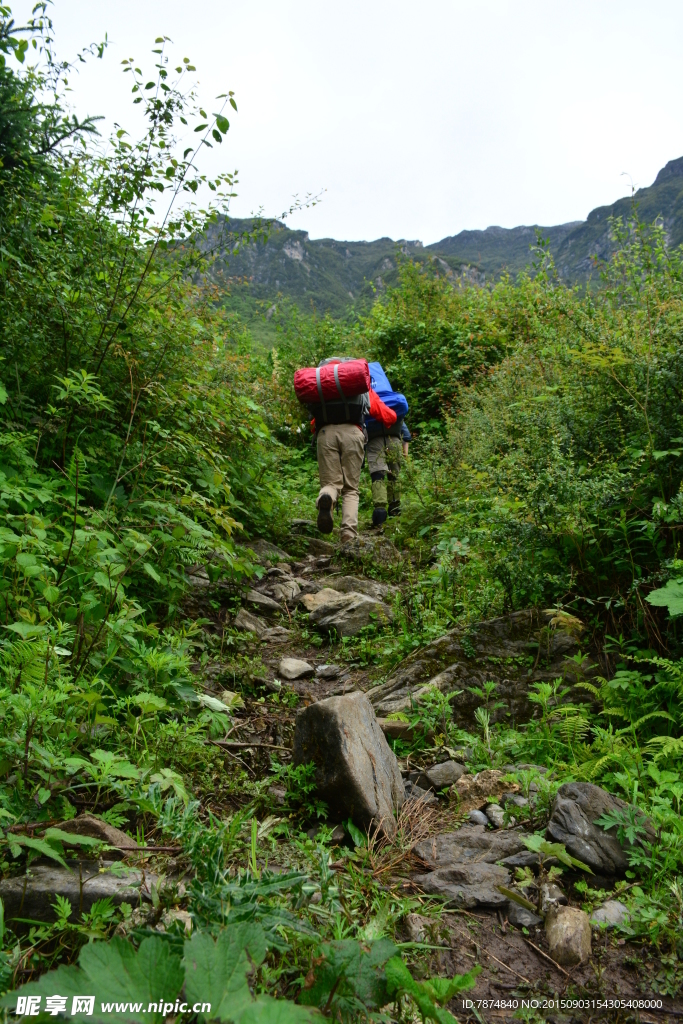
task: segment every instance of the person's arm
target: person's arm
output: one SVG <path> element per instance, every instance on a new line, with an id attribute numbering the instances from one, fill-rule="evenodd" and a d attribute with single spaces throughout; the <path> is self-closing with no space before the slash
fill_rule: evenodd
<path id="1" fill-rule="evenodd" d="M 403 453 L 406 458 L 409 453 L 409 443 L 411 439 L 411 434 L 404 420 L 401 424 L 401 437 L 403 445 Z"/>
<path id="2" fill-rule="evenodd" d="M 369 391 L 370 407 L 370 416 L 382 424 L 387 428 L 391 427 L 396 423 L 397 417 L 396 413 L 382 402 L 378 395 L 372 390 Z"/>

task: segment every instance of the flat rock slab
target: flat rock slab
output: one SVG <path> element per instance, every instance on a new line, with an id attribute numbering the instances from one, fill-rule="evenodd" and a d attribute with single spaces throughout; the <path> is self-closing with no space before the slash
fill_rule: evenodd
<path id="1" fill-rule="evenodd" d="M 368 565 L 374 564 L 381 565 L 392 565 L 401 561 L 401 554 L 392 542 L 380 534 L 362 534 L 353 540 L 340 546 L 339 552 L 342 557 Z"/>
<path id="2" fill-rule="evenodd" d="M 284 643 L 292 638 L 292 631 L 280 626 L 270 627 L 264 620 L 242 608 L 238 613 L 233 623 L 234 627 L 244 632 L 254 633 L 261 641 L 273 643 Z"/>
<path id="3" fill-rule="evenodd" d="M 246 594 L 246 602 L 257 611 L 268 616 L 273 616 L 279 614 L 283 611 L 281 604 L 264 594 L 252 589 Z"/>
<path id="4" fill-rule="evenodd" d="M 350 816 L 357 825 L 366 828 L 372 825 L 379 827 L 389 836 L 397 831 L 393 812 L 404 803 L 404 787 L 398 763 L 377 723 L 371 704 L 365 694 L 358 692 L 316 702 L 298 712 L 296 719 L 292 762 L 296 765 L 314 762 L 316 769 L 315 779 L 317 796 L 326 801 L 334 815 L 343 818 Z"/>
<path id="5" fill-rule="evenodd" d="M 606 831 L 594 822 L 606 813 L 616 810 L 627 810 L 630 805 L 593 784 L 576 782 L 562 785 L 556 795 L 547 829 L 548 834 L 554 841 L 563 843 L 570 854 L 588 865 L 595 873 L 607 876 L 622 876 L 629 866 L 627 854 L 629 844 L 622 846 L 617 839 L 616 827 Z M 652 824 L 642 812 L 638 812 L 646 831 L 645 837 L 652 843 L 656 837 Z"/>
<path id="6" fill-rule="evenodd" d="M 309 612 L 309 620 L 324 632 L 335 633 L 340 637 L 354 635 L 373 621 L 381 624 L 393 621 L 393 611 L 389 606 L 367 595 L 353 592 L 345 593 L 326 587 L 314 594 L 303 595 L 300 602 Z"/>
<path id="7" fill-rule="evenodd" d="M 281 677 L 288 680 L 294 680 L 315 674 L 314 666 L 303 660 L 292 658 L 282 658 L 279 664 L 278 672 Z"/>
<path id="8" fill-rule="evenodd" d="M 300 587 L 294 578 L 286 579 L 276 578 L 270 580 L 254 589 L 275 601 L 277 604 L 288 603 L 292 602 L 300 593 Z"/>
<path id="9" fill-rule="evenodd" d="M 481 825 L 467 824 L 454 832 L 442 833 L 436 836 L 422 841 L 413 848 L 414 853 L 433 870 L 464 863 L 496 863 L 527 849 L 522 840 L 523 833 L 511 830 L 491 831 Z"/>
<path id="10" fill-rule="evenodd" d="M 458 811 L 465 812 L 475 809 L 482 809 L 487 805 L 500 799 L 504 792 L 511 793 L 516 792 L 519 787 L 515 784 L 504 781 L 505 774 L 495 769 L 487 769 L 475 775 L 463 774 L 455 783 L 452 789 L 452 794 L 458 798 Z"/>
<path id="11" fill-rule="evenodd" d="M 348 576 L 328 577 L 322 582 L 324 586 L 343 593 L 361 593 L 380 601 L 386 601 L 391 602 L 400 593 L 400 589 L 394 585 L 383 583 L 364 577 Z"/>
<path id="12" fill-rule="evenodd" d="M 458 907 L 471 908 L 479 906 L 497 908 L 507 904 L 507 898 L 498 890 L 497 886 L 508 886 L 510 882 L 510 872 L 504 868 L 495 864 L 482 861 L 458 864 L 452 867 L 439 869 L 413 878 L 414 883 L 429 895 L 439 895 L 445 897 Z"/>
<path id="13" fill-rule="evenodd" d="M 0 897 L 4 903 L 6 919 L 19 917 L 51 922 L 56 916 L 52 907 L 57 895 L 67 898 L 73 907 L 72 920 L 77 920 L 82 912 L 88 912 L 96 900 L 110 897 L 115 905 L 126 903 L 132 906 L 138 906 L 142 900 L 151 900 L 151 885 L 157 881 L 157 876 L 131 869 L 121 876 L 99 871 L 98 862 L 92 864 L 82 863 L 80 878 L 78 863 L 73 870 L 40 865 L 33 865 L 27 874 L 6 879 L 0 881 Z"/>
<path id="14" fill-rule="evenodd" d="M 121 830 L 105 822 L 91 814 L 85 813 L 67 821 L 59 823 L 57 827 L 62 831 L 71 834 L 79 835 L 97 839 L 104 843 L 121 850 L 134 850 L 138 848 L 137 842 Z"/>
<path id="15" fill-rule="evenodd" d="M 492 721 L 499 721 L 509 714 L 511 724 L 526 722 L 533 718 L 534 708 L 527 695 L 532 683 L 564 676 L 570 683 L 600 671 L 597 664 L 587 660 L 580 672 L 572 658 L 579 649 L 578 640 L 582 627 L 574 617 L 553 612 L 530 609 L 471 625 L 455 628 L 420 651 L 406 658 L 397 671 L 388 681 L 368 692 L 379 717 L 406 710 L 414 702 L 419 702 L 430 687 L 436 687 L 443 692 L 463 691 L 451 698 L 456 723 L 464 727 L 475 727 L 475 713 L 481 699 L 471 692 L 472 687 L 482 687 L 489 679 L 497 683 L 496 697 L 505 704 L 492 712 Z"/>

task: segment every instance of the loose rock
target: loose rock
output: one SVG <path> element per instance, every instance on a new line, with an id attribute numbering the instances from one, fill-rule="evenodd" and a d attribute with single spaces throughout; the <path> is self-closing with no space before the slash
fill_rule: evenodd
<path id="1" fill-rule="evenodd" d="M 60 823 L 57 827 L 64 832 L 93 838 L 121 850 L 133 850 L 138 848 L 137 842 L 121 830 L 105 822 L 91 814 L 85 813 L 67 821 Z"/>
<path id="2" fill-rule="evenodd" d="M 332 663 L 317 666 L 315 673 L 317 678 L 325 679 L 325 680 L 337 678 L 341 671 L 340 666 Z"/>
<path id="3" fill-rule="evenodd" d="M 475 824 L 486 826 L 488 825 L 488 819 L 485 813 L 477 809 L 472 809 L 468 815 L 469 821 Z"/>
<path id="4" fill-rule="evenodd" d="M 282 658 L 278 669 L 279 675 L 288 680 L 295 680 L 307 676 L 315 674 L 314 666 L 303 660 L 292 658 Z"/>
<path id="5" fill-rule="evenodd" d="M 271 598 L 253 589 L 247 593 L 246 598 L 247 603 L 255 609 L 265 615 L 272 616 L 281 613 L 283 610 L 282 606 Z"/>
<path id="6" fill-rule="evenodd" d="M 380 601 L 392 601 L 396 595 L 400 593 L 399 588 L 393 585 L 381 583 L 377 581 L 363 577 L 349 576 L 341 576 L 339 577 L 330 577 L 324 580 L 324 585 L 339 592 L 348 593 L 361 593 Z"/>
<path id="7" fill-rule="evenodd" d="M 308 609 L 310 621 L 326 632 L 333 632 L 340 636 L 354 635 L 370 623 L 373 619 L 379 623 L 391 622 L 393 618 L 392 608 L 366 595 L 353 592 L 341 593 L 328 587 L 316 593 L 302 596 L 301 603 Z"/>
<path id="8" fill-rule="evenodd" d="M 630 915 L 627 906 L 618 900 L 608 900 L 600 907 L 593 912 L 590 918 L 590 922 L 593 927 L 604 928 L 608 930 L 618 926 L 628 925 L 630 919 Z"/>
<path id="9" fill-rule="evenodd" d="M 563 843 L 570 854 L 588 865 L 595 873 L 607 876 L 622 875 L 628 867 L 627 851 L 629 844 L 624 847 L 618 841 L 615 827 L 607 831 L 593 823 L 607 812 L 627 809 L 630 805 L 593 784 L 576 782 L 563 784 L 557 792 L 547 830 L 549 835 L 554 841 Z M 650 821 L 642 813 L 638 812 L 645 830 L 645 838 L 654 841 L 656 837 Z"/>
<path id="10" fill-rule="evenodd" d="M 561 965 L 573 965 L 587 960 L 591 954 L 591 928 L 588 916 L 584 911 L 568 906 L 561 906 L 550 911 L 546 918 L 545 929 L 551 958 Z"/>
<path id="11" fill-rule="evenodd" d="M 295 765 L 313 762 L 317 768 L 315 778 L 317 795 L 343 818 L 351 816 L 355 823 L 363 827 L 374 825 L 390 836 L 397 830 L 393 811 L 404 803 L 404 787 L 398 763 L 377 723 L 371 704 L 364 693 L 357 692 L 320 701 L 300 710 L 296 718 L 293 759 Z"/>
<path id="12" fill-rule="evenodd" d="M 467 774 L 463 774 L 453 787 L 450 793 L 459 798 L 458 809 L 464 812 L 481 807 L 490 802 L 493 797 L 497 800 L 502 792 L 517 790 L 516 785 L 503 781 L 504 773 L 494 769 L 487 769 L 474 776 Z"/>
<path id="13" fill-rule="evenodd" d="M 508 905 L 507 916 L 509 922 L 517 927 L 532 927 L 542 923 L 542 918 L 531 911 L 510 900 Z"/>
<path id="14" fill-rule="evenodd" d="M 419 801 L 423 806 L 438 803 L 438 800 L 431 790 L 422 788 L 410 780 L 405 780 L 405 796 L 406 800 Z"/>
<path id="15" fill-rule="evenodd" d="M 569 904 L 566 896 L 559 886 L 551 882 L 546 882 L 541 884 L 540 891 L 540 911 L 543 916 L 547 915 L 551 909 L 555 909 L 560 906 Z"/>
<path id="16" fill-rule="evenodd" d="M 457 863 L 449 868 L 443 868 L 424 875 L 417 876 L 412 880 L 427 894 L 444 896 L 457 906 L 471 908 L 476 906 L 501 907 L 507 902 L 507 898 L 496 887 L 509 885 L 510 873 L 504 868 L 492 863 L 485 862 Z"/>
<path id="17" fill-rule="evenodd" d="M 440 790 L 454 784 L 461 777 L 465 774 L 465 769 L 463 765 L 453 760 L 450 760 L 436 765 L 426 770 L 425 774 L 430 783 L 436 790 Z"/>
<path id="18" fill-rule="evenodd" d="M 504 810 L 499 804 L 489 804 L 486 808 L 485 815 L 494 827 L 500 829 L 504 828 Z"/>
<path id="19" fill-rule="evenodd" d="M 493 832 L 480 825 L 466 825 L 454 832 L 443 833 L 420 842 L 414 848 L 414 853 L 432 869 L 452 866 L 463 863 L 483 862 L 494 863 L 500 861 L 525 849 L 520 833 L 512 830 Z"/>

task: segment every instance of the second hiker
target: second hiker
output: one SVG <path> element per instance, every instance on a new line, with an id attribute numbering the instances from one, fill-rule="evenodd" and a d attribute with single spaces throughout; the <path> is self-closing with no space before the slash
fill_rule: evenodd
<path id="1" fill-rule="evenodd" d="M 380 363 L 372 361 L 369 365 L 372 387 L 384 405 L 392 410 L 396 416 L 395 422 L 389 426 L 369 414 L 365 422 L 368 439 L 366 457 L 371 478 L 373 509 L 372 526 L 381 526 L 389 516 L 400 515 L 400 466 L 402 458 L 408 454 L 408 444 L 412 436 L 405 422 L 409 404 L 402 394 L 394 391 Z"/>

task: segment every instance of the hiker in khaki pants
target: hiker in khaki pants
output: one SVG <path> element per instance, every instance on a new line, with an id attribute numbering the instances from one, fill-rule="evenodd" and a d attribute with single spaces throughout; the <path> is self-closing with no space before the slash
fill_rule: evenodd
<path id="1" fill-rule="evenodd" d="M 361 425 L 354 423 L 325 424 L 317 433 L 317 456 L 320 484 L 320 492 L 316 503 L 318 511 L 317 527 L 323 533 L 331 533 L 333 528 L 332 510 L 341 494 L 342 500 L 342 517 L 340 535 L 341 544 L 350 541 L 357 537 L 360 476 L 364 458 L 365 437 Z"/>

